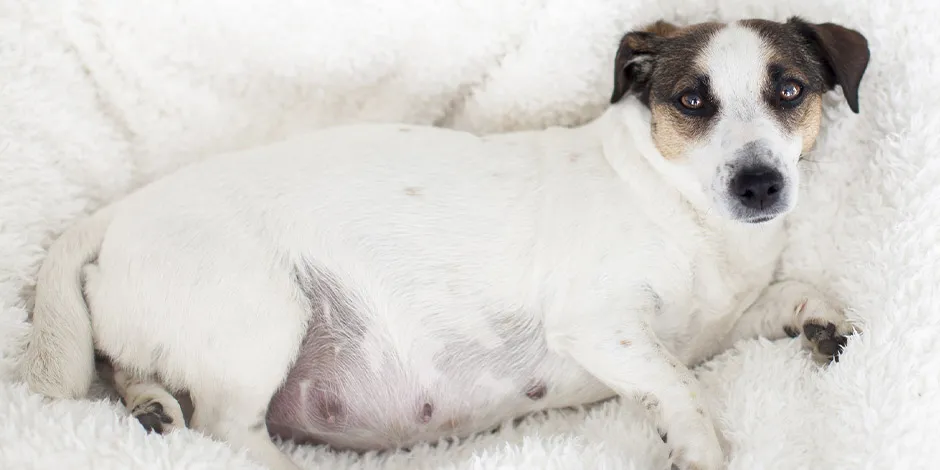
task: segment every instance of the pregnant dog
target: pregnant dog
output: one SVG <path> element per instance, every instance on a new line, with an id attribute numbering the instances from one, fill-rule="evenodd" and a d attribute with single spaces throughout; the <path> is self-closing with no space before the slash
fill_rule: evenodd
<path id="1" fill-rule="evenodd" d="M 116 384 L 132 413 L 163 432 L 185 425 L 173 392 L 187 390 L 193 399 L 192 427 L 231 444 L 274 469 L 297 468 L 273 443 L 269 434 L 352 449 L 385 449 L 483 431 L 526 412 L 591 403 L 617 395 L 642 400 L 671 447 L 674 464 L 683 469 L 712 470 L 726 465 L 716 428 L 689 367 L 744 338 L 801 334 L 808 351 L 823 362 L 837 355 L 854 329 L 820 292 L 802 282 L 772 280 L 785 239 L 783 217 L 797 204 L 800 157 L 812 148 L 821 124 L 823 95 L 839 86 L 850 108 L 858 113 L 858 87 L 870 58 L 866 39 L 856 31 L 834 24 L 812 24 L 796 18 L 783 22 L 757 20 L 679 27 L 662 22 L 624 35 L 616 55 L 611 106 L 601 117 L 582 126 L 479 137 L 458 131 L 403 125 L 359 125 L 339 127 L 199 162 L 142 188 L 72 227 L 52 246 L 40 272 L 24 375 L 32 390 L 53 397 L 84 397 L 93 378 L 96 349 L 117 367 Z"/>

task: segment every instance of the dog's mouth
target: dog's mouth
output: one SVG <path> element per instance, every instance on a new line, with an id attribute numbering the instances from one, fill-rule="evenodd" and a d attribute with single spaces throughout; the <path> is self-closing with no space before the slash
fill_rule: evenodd
<path id="1" fill-rule="evenodd" d="M 763 215 L 749 218 L 742 220 L 746 223 L 753 224 L 760 224 L 768 222 L 777 218 L 780 214 L 775 214 L 771 215 Z"/>
<path id="2" fill-rule="evenodd" d="M 768 223 L 781 218 L 790 212 L 790 205 L 786 203 L 780 203 L 771 208 L 766 208 L 762 210 L 740 207 L 740 205 L 736 204 L 726 210 L 728 214 L 728 218 L 736 222 L 744 224 L 753 224 L 758 225 Z"/>

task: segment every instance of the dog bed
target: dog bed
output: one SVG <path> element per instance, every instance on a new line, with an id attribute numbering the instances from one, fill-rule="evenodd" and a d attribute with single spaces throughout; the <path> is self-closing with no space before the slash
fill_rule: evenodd
<path id="1" fill-rule="evenodd" d="M 150 435 L 101 389 L 89 400 L 48 402 L 27 392 L 16 370 L 25 341 L 36 273 L 48 244 L 74 220 L 169 170 L 212 153 L 246 147 L 326 125 L 365 120 L 432 124 L 482 133 L 583 123 L 604 111 L 611 87 L 613 55 L 621 33 L 660 18 L 680 23 L 758 17 L 780 20 L 795 14 L 816 22 L 835 22 L 860 30 L 869 40 L 873 58 L 861 86 L 861 115 L 852 114 L 837 91 L 826 96 L 823 129 L 816 150 L 805 160 L 802 199 L 787 225 L 792 237 L 778 277 L 809 280 L 845 307 L 864 333 L 851 339 L 839 363 L 817 368 L 795 340 L 748 340 L 696 369 L 729 443 L 732 469 L 922 469 L 940 467 L 934 455 L 940 438 L 940 130 L 940 27 L 940 4 L 933 1 L 743 0 L 360 0 L 347 2 L 324 0 L 0 0 L 0 469 L 246 469 L 258 467 L 223 444 L 188 430 L 165 436 Z M 461 442 L 417 447 L 409 452 L 357 455 L 283 442 L 282 447 L 308 469 L 667 469 L 667 449 L 633 402 L 616 399 L 588 409 L 552 411 Z"/>

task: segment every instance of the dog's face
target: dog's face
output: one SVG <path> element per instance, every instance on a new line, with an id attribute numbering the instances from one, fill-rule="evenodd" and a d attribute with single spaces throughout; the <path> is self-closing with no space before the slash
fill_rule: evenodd
<path id="1" fill-rule="evenodd" d="M 795 17 L 783 23 L 752 19 L 729 24 L 708 23 L 679 28 L 661 21 L 645 29 L 625 34 L 617 54 L 615 84 L 611 104 L 631 93 L 650 108 L 652 138 L 664 161 L 656 162 L 694 186 L 722 214 L 733 220 L 754 223 L 764 222 L 785 213 L 795 205 L 799 179 L 797 161 L 813 146 L 820 127 L 822 95 L 839 84 L 851 109 L 858 113 L 858 87 L 869 60 L 867 40 L 858 32 L 833 24 L 809 24 Z"/>

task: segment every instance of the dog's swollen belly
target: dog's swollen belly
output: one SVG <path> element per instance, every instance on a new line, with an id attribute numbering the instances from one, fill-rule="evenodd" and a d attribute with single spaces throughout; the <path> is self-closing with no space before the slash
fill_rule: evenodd
<path id="1" fill-rule="evenodd" d="M 586 404 L 613 396 L 612 392 L 572 362 L 547 351 L 540 334 L 520 322 L 515 343 L 486 347 L 479 341 L 466 337 L 443 338 L 439 341 L 416 340 L 410 351 L 397 351 L 389 343 L 382 346 L 371 340 L 358 344 L 349 335 L 326 333 L 315 325 L 311 327 L 285 383 L 272 400 L 267 415 L 268 428 L 271 433 L 300 442 L 323 443 L 340 449 L 377 450 L 409 446 L 450 437 L 463 437 L 493 428 L 509 420 L 538 410 Z"/>

